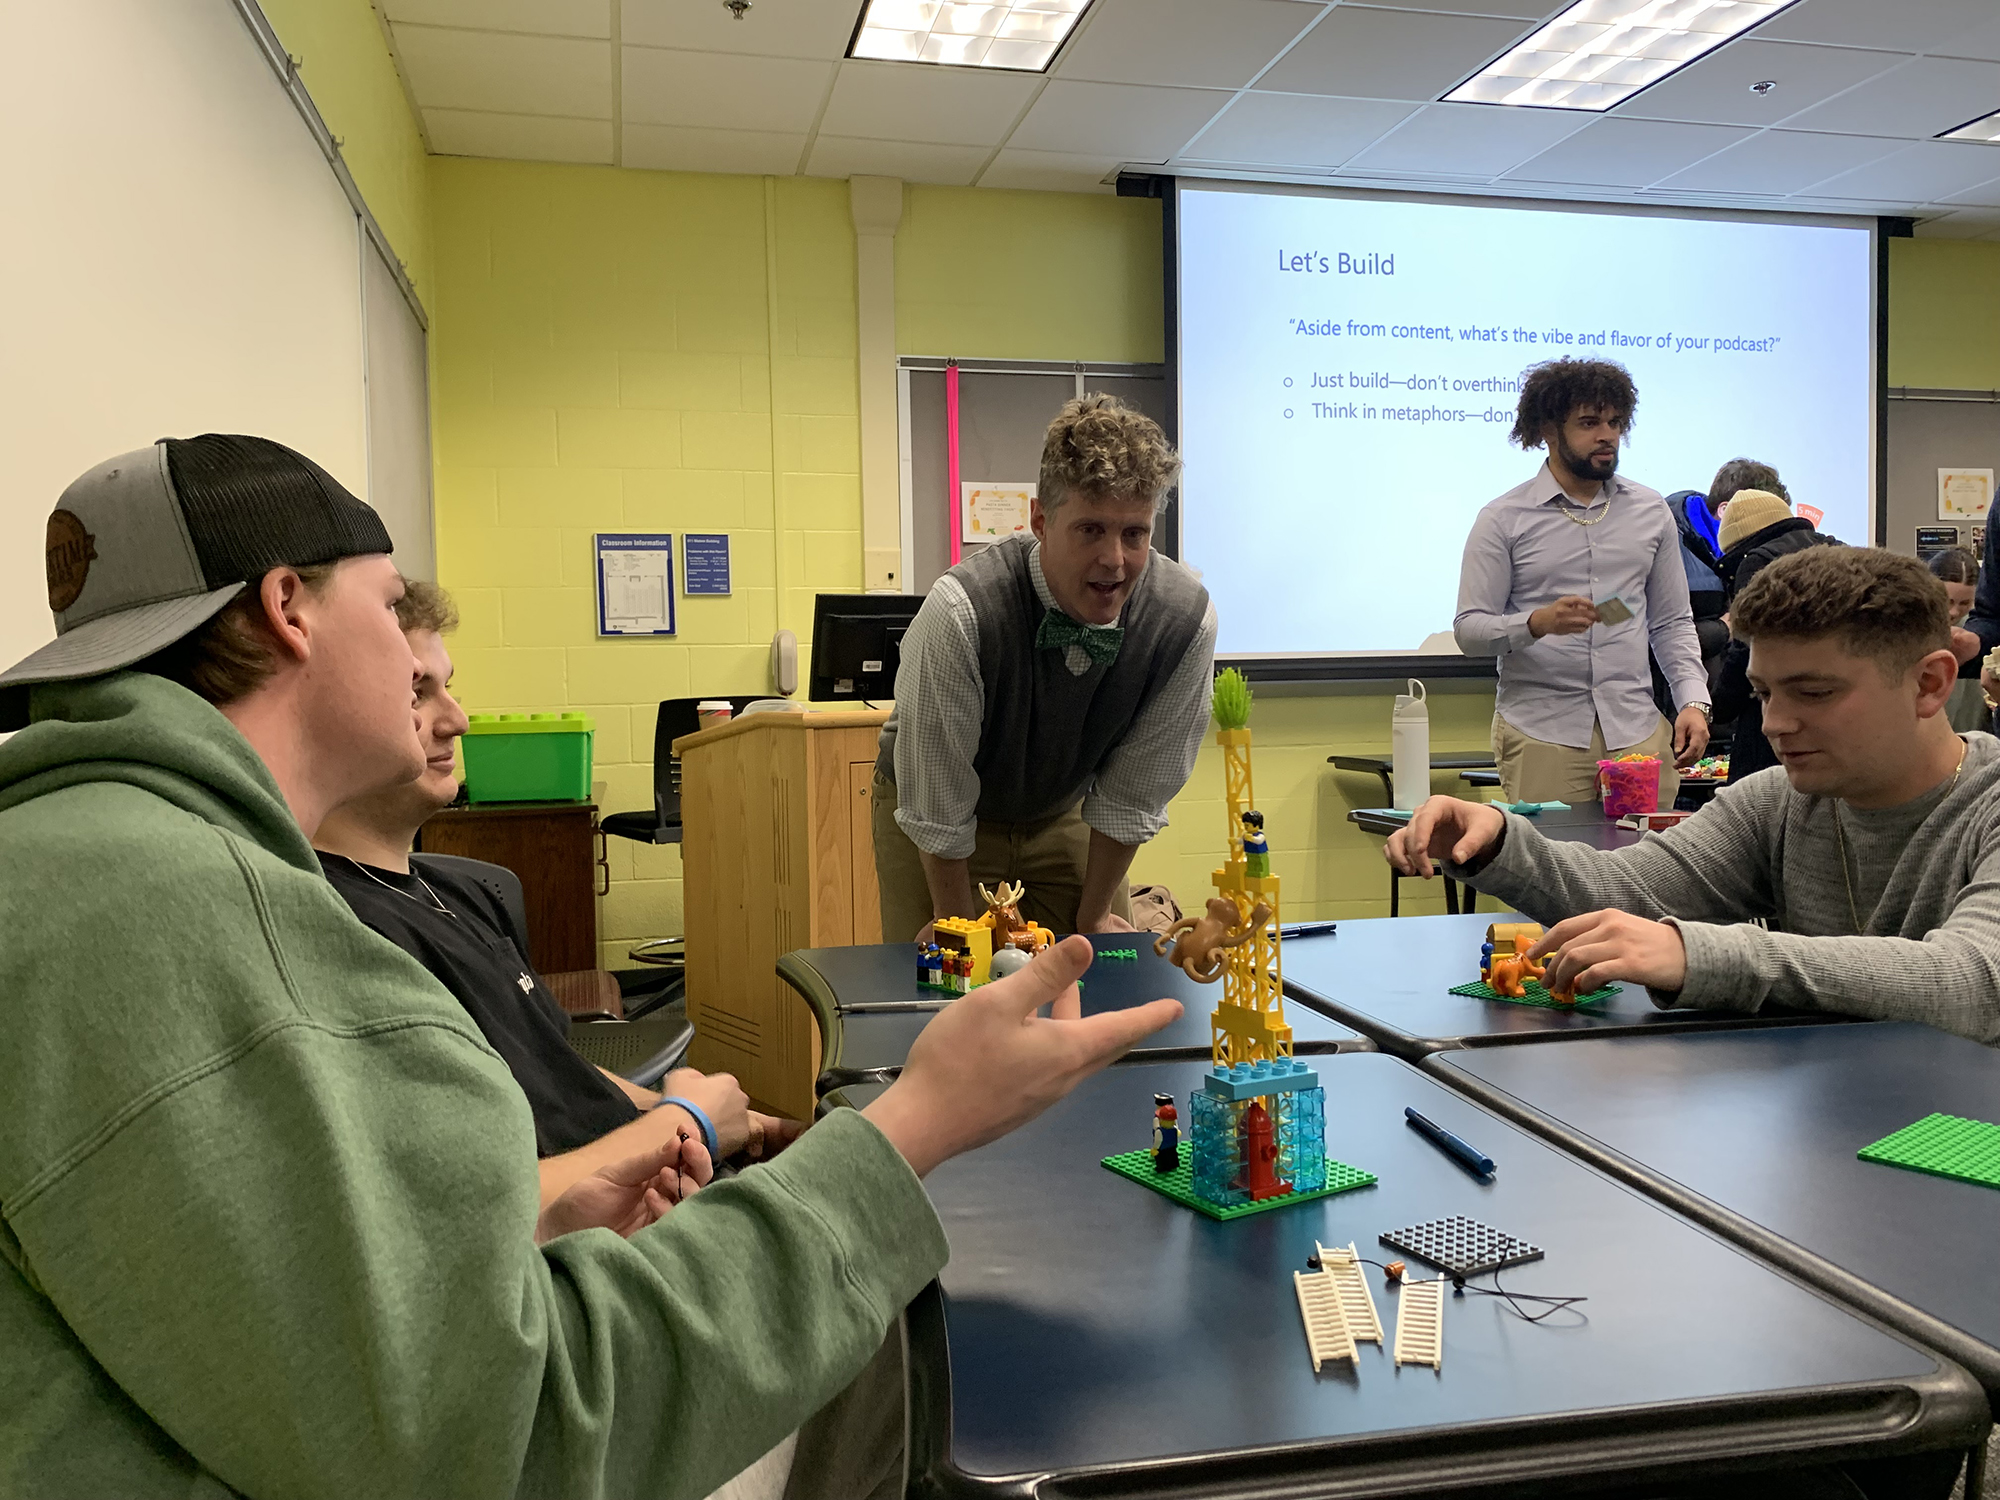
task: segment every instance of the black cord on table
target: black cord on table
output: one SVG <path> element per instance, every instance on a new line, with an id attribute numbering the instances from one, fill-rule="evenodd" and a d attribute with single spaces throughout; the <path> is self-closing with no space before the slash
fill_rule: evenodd
<path id="1" fill-rule="evenodd" d="M 1495 1285 L 1491 1289 L 1469 1285 L 1463 1275 L 1448 1273 L 1455 1292 L 1499 1297 L 1506 1301 L 1512 1311 L 1526 1322 L 1537 1323 L 1549 1316 L 1588 1299 L 1581 1295 L 1561 1296 L 1512 1292 L 1501 1287 L 1499 1281 L 1500 1271 L 1496 1268 L 1492 1273 Z M 1525 1302 L 1547 1304 L 1540 1313 L 1530 1314 L 1520 1305 Z M 1363 1257 L 1361 1263 L 1375 1266 L 1388 1274 L 1388 1264 Z M 1407 1276 L 1397 1276 L 1399 1284 Z"/>

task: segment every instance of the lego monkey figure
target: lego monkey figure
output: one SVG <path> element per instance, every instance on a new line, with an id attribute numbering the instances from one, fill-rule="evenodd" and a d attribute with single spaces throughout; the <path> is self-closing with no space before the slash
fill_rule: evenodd
<path id="1" fill-rule="evenodd" d="M 1220 895 L 1209 898 L 1204 917 L 1184 917 L 1156 939 L 1154 953 L 1166 955 L 1170 941 L 1173 951 L 1169 960 L 1198 982 L 1209 983 L 1220 977 L 1224 966 L 1223 949 L 1241 945 L 1265 924 L 1272 912 L 1268 904 L 1260 901 L 1245 917 L 1232 899 Z"/>

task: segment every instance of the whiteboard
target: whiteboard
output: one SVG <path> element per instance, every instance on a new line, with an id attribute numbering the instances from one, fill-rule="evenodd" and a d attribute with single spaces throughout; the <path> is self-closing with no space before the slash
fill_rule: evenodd
<path id="1" fill-rule="evenodd" d="M 425 419 L 408 415 L 411 351 L 378 342 L 379 391 L 398 383 L 406 411 L 372 424 L 391 451 L 381 482 L 371 484 L 363 309 L 364 244 L 356 214 L 320 149 L 230 0 L 63 0 L 63 4 L 8 6 L 0 39 L 0 137 L 16 143 L 0 167 L 10 231 L 0 238 L 0 285 L 6 288 L 4 355 L 0 353 L 0 663 L 10 664 L 53 636 L 43 572 L 45 519 L 67 482 L 103 458 L 169 437 L 224 430 L 266 435 L 306 453 L 359 495 L 390 488 L 386 467 L 405 471 L 412 433 Z"/>

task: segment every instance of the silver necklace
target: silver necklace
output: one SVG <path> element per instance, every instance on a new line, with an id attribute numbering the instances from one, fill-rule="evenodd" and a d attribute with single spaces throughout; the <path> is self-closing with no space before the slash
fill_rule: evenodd
<path id="1" fill-rule="evenodd" d="M 337 855 L 376 883 L 398 895 L 422 905 L 414 895 L 384 880 L 366 865 L 345 855 Z M 444 904 L 426 880 L 414 869 L 409 872 L 420 884 L 438 912 L 457 921 L 456 914 Z"/>
<path id="2" fill-rule="evenodd" d="M 1841 801 L 1837 798 L 1831 803 L 1845 890 L 1850 911 L 1851 926 L 1855 935 L 1863 935 L 1864 930 L 1858 915 L 1858 909 L 1849 872 L 1849 858 L 1839 809 Z M 1940 801 L 1947 800 L 1960 778 L 1969 749 L 1969 743 L 1961 739 L 1961 754 L 1959 761 Z"/>

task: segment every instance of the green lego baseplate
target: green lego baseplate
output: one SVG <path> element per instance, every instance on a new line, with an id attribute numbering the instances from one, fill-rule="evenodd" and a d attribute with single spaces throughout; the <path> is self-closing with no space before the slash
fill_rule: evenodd
<path id="1" fill-rule="evenodd" d="M 1538 980 L 1530 979 L 1524 981 L 1525 996 L 1514 997 L 1498 994 L 1483 982 L 1478 981 L 1450 988 L 1449 994 L 1479 999 L 1565 1010 L 1599 1003 L 1619 993 L 1621 986 L 1614 984 L 1580 995 L 1571 1005 L 1555 1000 Z"/>
<path id="2" fill-rule="evenodd" d="M 1935 1112 L 1859 1150 L 1859 1159 L 1987 1186 L 2000 1187 L 2000 1125 Z"/>
<path id="3" fill-rule="evenodd" d="M 1379 1179 L 1373 1174 L 1327 1157 L 1327 1186 L 1320 1190 L 1236 1205 L 1216 1205 L 1198 1196 L 1193 1190 L 1191 1152 L 1184 1142 L 1181 1148 L 1182 1165 L 1170 1173 L 1155 1172 L 1153 1151 L 1141 1149 L 1103 1157 L 1101 1165 L 1210 1218 L 1227 1221 L 1372 1185 Z"/>

